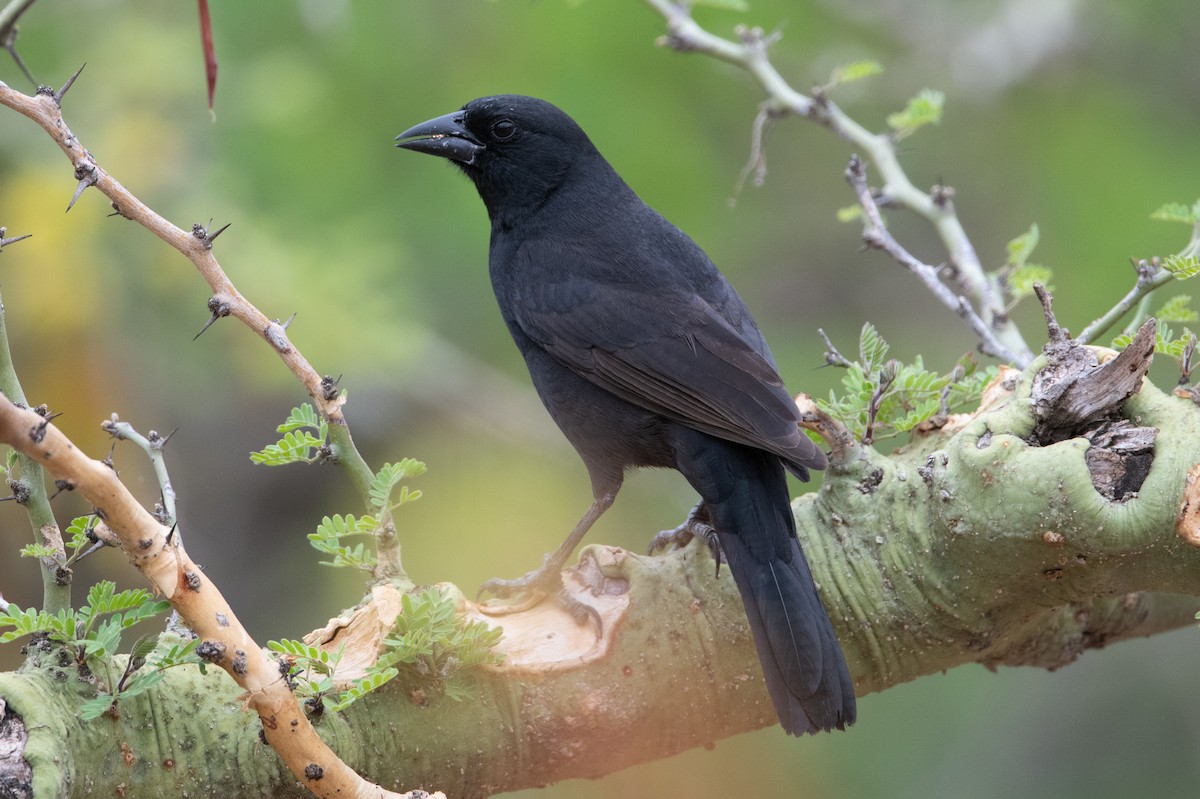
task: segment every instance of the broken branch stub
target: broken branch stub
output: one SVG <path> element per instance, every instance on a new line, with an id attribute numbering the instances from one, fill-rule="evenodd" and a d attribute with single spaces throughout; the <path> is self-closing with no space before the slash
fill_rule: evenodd
<path id="1" fill-rule="evenodd" d="M 1049 361 L 1034 378 L 1031 394 L 1032 410 L 1037 423 L 1028 443 L 1045 446 L 1077 437 L 1087 438 L 1091 445 L 1085 456 L 1097 492 L 1111 501 L 1122 502 L 1137 494 L 1150 469 L 1157 430 L 1151 427 L 1140 427 L 1120 415 L 1126 401 L 1140 389 L 1154 354 L 1156 322 L 1151 318 L 1142 326 L 1129 346 L 1114 357 L 1102 358 L 1102 351 L 1073 342 L 1064 332 L 1056 337 L 1051 325 L 1051 339 L 1044 351 Z"/>

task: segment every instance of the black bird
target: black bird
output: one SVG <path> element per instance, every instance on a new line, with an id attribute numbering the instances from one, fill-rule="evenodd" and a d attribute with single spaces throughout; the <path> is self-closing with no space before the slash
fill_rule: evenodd
<path id="1" fill-rule="evenodd" d="M 739 295 L 694 242 L 647 205 L 621 179 L 570 116 L 541 99 L 508 95 L 479 98 L 456 111 L 413 127 L 399 136 L 398 147 L 448 158 L 474 182 L 491 218 L 490 275 L 500 309 L 546 409 L 585 462 L 595 500 L 570 536 L 542 568 L 517 581 L 493 581 L 484 587 L 504 595 L 532 585 L 561 585 L 560 569 L 588 529 L 611 505 L 630 467 L 665 467 L 679 470 L 702 498 L 686 524 L 691 531 L 715 531 L 743 600 L 771 698 L 786 732 L 796 735 L 853 724 L 857 712 L 850 674 L 796 537 L 784 469 L 803 479 L 826 464 L 822 452 L 800 431 L 798 410 L 784 386 L 766 342 Z"/>

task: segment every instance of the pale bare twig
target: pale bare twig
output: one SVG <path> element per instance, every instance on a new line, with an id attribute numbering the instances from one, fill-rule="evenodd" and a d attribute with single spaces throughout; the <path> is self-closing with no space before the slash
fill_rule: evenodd
<path id="1" fill-rule="evenodd" d="M 865 220 L 863 238 L 867 245 L 886 252 L 918 278 L 942 304 L 956 312 L 979 337 L 981 352 L 1011 363 L 1018 363 L 1021 359 L 1020 354 L 1010 351 L 1000 340 L 993 329 L 979 316 L 966 298 L 957 294 L 939 278 L 937 268 L 919 260 L 900 245 L 885 227 L 876 201 L 871 192 L 866 179 L 865 166 L 857 156 L 853 156 L 844 172 L 863 209 Z"/>
<path id="2" fill-rule="evenodd" d="M 992 332 L 990 338 L 1001 344 L 992 350 L 1010 353 L 1013 364 L 1023 367 L 1032 360 L 1032 353 L 1019 330 L 1007 315 L 1003 297 L 984 270 L 978 256 L 958 219 L 948 192 L 923 192 L 914 186 L 899 163 L 893 135 L 873 133 L 849 117 L 821 91 L 809 96 L 793 89 L 769 60 L 768 50 L 779 34 L 764 34 L 760 28 L 737 28 L 738 41 L 732 41 L 715 35 L 704 29 L 691 17 L 689 4 L 672 0 L 642 0 L 667 21 L 668 32 L 659 42 L 681 52 L 702 53 L 739 67 L 754 77 L 768 97 L 764 105 L 776 114 L 790 113 L 814 121 L 850 143 L 870 160 L 885 181 L 880 192 L 892 204 L 910 209 L 932 222 L 949 254 L 949 267 L 977 308 L 971 312 Z"/>
<path id="3" fill-rule="evenodd" d="M 1134 260 L 1133 265 L 1136 274 L 1135 285 L 1114 306 L 1087 326 L 1079 335 L 1077 339 L 1081 344 L 1091 343 L 1106 331 L 1130 310 L 1146 301 L 1150 293 L 1173 280 L 1175 276 L 1161 266 L 1158 258 Z M 1134 319 L 1134 325 L 1140 320 Z"/>

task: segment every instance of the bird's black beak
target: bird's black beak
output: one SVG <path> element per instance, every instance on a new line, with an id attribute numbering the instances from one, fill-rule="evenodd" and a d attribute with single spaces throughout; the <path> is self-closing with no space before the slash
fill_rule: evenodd
<path id="1" fill-rule="evenodd" d="M 439 156 L 466 164 L 472 164 L 476 156 L 484 147 L 463 125 L 464 112 L 460 110 L 419 124 L 405 131 L 397 137 L 397 147 Z"/>

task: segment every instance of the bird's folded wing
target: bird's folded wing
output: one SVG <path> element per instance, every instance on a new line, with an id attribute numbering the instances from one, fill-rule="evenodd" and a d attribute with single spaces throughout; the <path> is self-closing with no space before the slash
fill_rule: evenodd
<path id="1" fill-rule="evenodd" d="M 775 452 L 797 466 L 820 468 L 825 460 L 817 448 L 798 428 L 799 414 L 773 364 L 758 349 L 762 341 L 753 325 L 736 328 L 718 308 L 694 293 L 664 289 L 650 296 L 642 290 L 607 283 L 602 285 L 577 276 L 567 280 L 544 283 L 524 295 L 517 317 L 523 329 L 550 354 L 588 380 L 634 404 L 722 438 Z"/>

